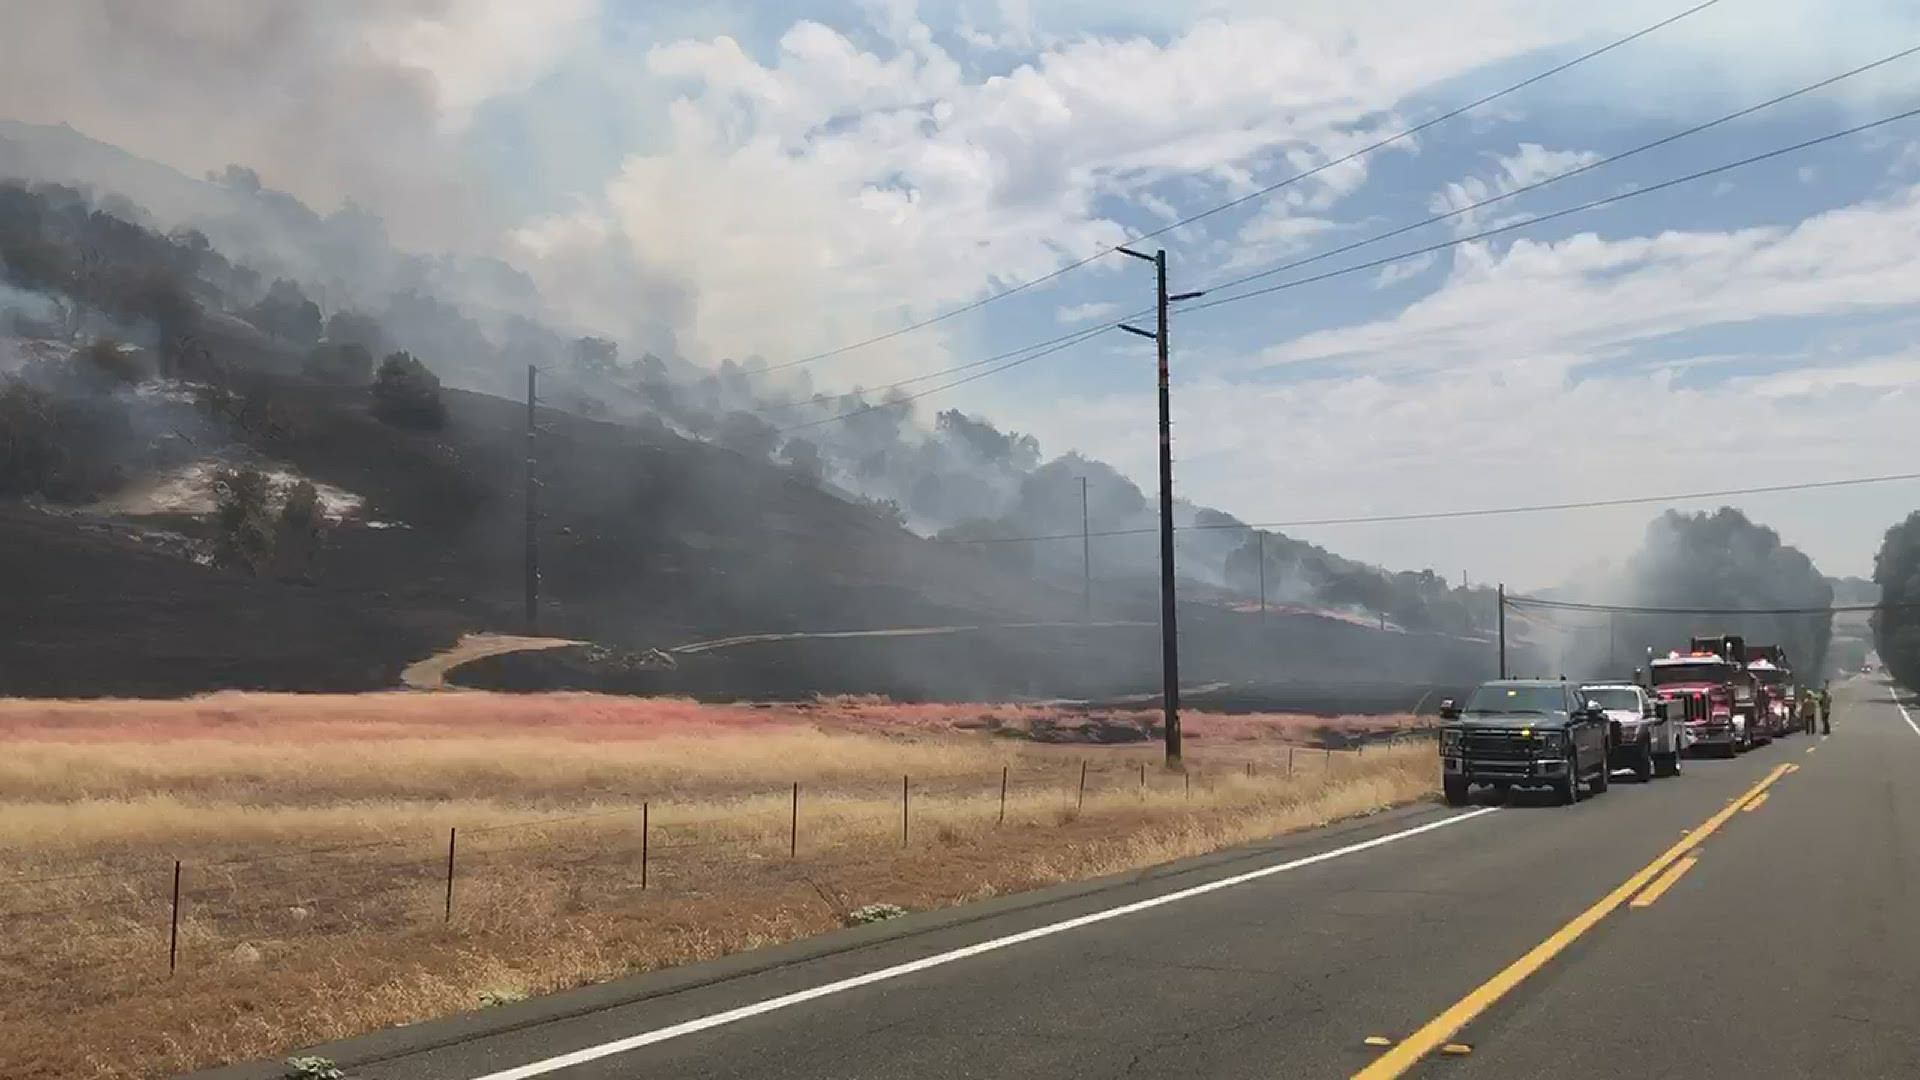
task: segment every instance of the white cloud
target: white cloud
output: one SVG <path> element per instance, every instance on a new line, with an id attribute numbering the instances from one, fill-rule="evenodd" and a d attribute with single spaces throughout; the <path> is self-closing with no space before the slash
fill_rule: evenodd
<path id="1" fill-rule="evenodd" d="M 1386 287 L 1416 277 L 1432 267 L 1437 261 L 1437 253 L 1429 252 L 1419 256 L 1387 264 L 1374 278 L 1376 287 Z"/>
<path id="2" fill-rule="evenodd" d="M 1665 334 L 1761 319 L 1920 315 L 1920 282 L 1909 270 L 1920 235 L 1920 187 L 1819 215 L 1792 227 L 1685 233 L 1609 241 L 1581 235 L 1558 243 L 1519 242 L 1503 254 L 1475 244 L 1445 284 L 1392 318 L 1299 337 L 1246 366 L 1222 365 L 1175 387 L 1183 493 L 1254 519 L 1275 520 L 1610 497 L 1840 478 L 1902 471 L 1920 450 L 1920 350 L 1878 351 L 1836 331 L 1825 345 L 1786 355 L 1729 351 L 1664 362 L 1642 349 Z M 1636 508 L 1536 520 L 1310 533 L 1340 551 L 1397 565 L 1468 566 L 1476 576 L 1543 585 L 1582 562 L 1631 549 L 1652 509 Z M 1833 573 L 1863 573 L 1874 536 L 1920 498 L 1911 487 L 1745 501 Z M 1151 466 L 1124 436 L 1150 401 L 1050 403 L 1079 444 L 1143 470 Z M 1351 365 L 1347 375 L 1294 376 L 1289 365 L 1331 359 Z M 1758 363 L 1776 370 L 1730 377 L 1719 373 Z"/>
<path id="3" fill-rule="evenodd" d="M 1668 334 L 1768 317 L 1803 317 L 1873 312 L 1920 303 L 1920 277 L 1910 273 L 1912 253 L 1920 244 L 1920 186 L 1882 200 L 1825 212 L 1791 227 L 1762 227 L 1729 232 L 1666 232 L 1657 236 L 1607 241 L 1586 233 L 1558 242 L 1516 241 L 1504 254 L 1484 244 L 1462 245 L 1446 285 L 1389 319 L 1305 336 L 1264 353 L 1257 366 L 1343 359 L 1363 368 L 1443 368 L 1495 359 L 1565 366 Z"/>
<path id="4" fill-rule="evenodd" d="M 597 0 L 558 0 L 529 5 L 513 0 L 356 0 L 325 4 L 296 0 L 197 0 L 191 3 L 123 3 L 116 0 L 65 0 L 0 17 L 0 110 L 15 120 L 71 124 L 82 132 L 195 175 L 236 162 L 254 167 L 268 183 L 326 209 L 349 197 L 382 213 L 402 243 L 472 249 L 489 247 L 499 223 L 473 179 L 455 136 L 474 107 L 491 97 L 523 88 L 578 40 Z"/>
<path id="5" fill-rule="evenodd" d="M 404 7 L 367 26 L 363 33 L 368 52 L 398 67 L 424 71 L 435 81 L 437 105 L 449 127 L 464 127 L 475 107 L 502 95 L 522 90 L 561 58 L 585 43 L 599 0 L 544 0 L 532 4 L 517 0 L 454 0 L 431 9 L 408 11 Z"/>
<path id="6" fill-rule="evenodd" d="M 1121 310 L 1121 304 L 1110 302 L 1091 302 L 1059 308 L 1056 312 L 1056 320 L 1062 324 L 1073 324 L 1091 321 L 1116 314 Z"/>
<path id="7" fill-rule="evenodd" d="M 1450 227 L 1461 236 L 1488 227 L 1490 210 L 1465 210 L 1483 202 L 1567 173 L 1600 159 L 1601 155 L 1592 151 L 1554 150 L 1532 143 L 1522 143 L 1515 153 L 1495 157 L 1495 171 L 1491 177 L 1473 176 L 1449 183 L 1430 201 L 1429 206 L 1435 215 L 1463 211 L 1450 220 Z"/>
<path id="8" fill-rule="evenodd" d="M 662 44 L 646 57 L 652 75 L 676 88 L 662 145 L 630 157 L 591 215 L 609 217 L 656 264 L 671 264 L 684 276 L 693 307 L 681 344 L 700 360 L 757 353 L 776 359 L 865 337 L 1092 253 L 1127 236 L 1099 207 L 1114 196 L 1166 214 L 1155 185 L 1177 178 L 1201 178 L 1188 199 L 1211 202 L 1288 168 L 1275 157 L 1290 153 L 1299 167 L 1335 157 L 1409 93 L 1547 39 L 1546 31 L 1500 27 L 1456 35 L 1437 14 L 1368 26 L 1363 33 L 1267 16 L 1201 21 L 1163 43 L 1083 37 L 1051 46 L 1005 76 L 971 77 L 929 34 L 897 24 L 898 10 L 888 8 L 892 51 L 870 51 L 829 27 L 803 21 L 787 31 L 771 59 L 757 60 L 729 37 Z M 1324 224 L 1310 223 L 1367 175 L 1358 162 L 1329 170 L 1274 202 L 1284 210 L 1255 222 L 1255 237 L 1284 247 Z M 834 376 L 849 381 L 941 361 L 937 335 L 837 359 Z M 1448 49 L 1416 49 L 1439 32 Z"/>

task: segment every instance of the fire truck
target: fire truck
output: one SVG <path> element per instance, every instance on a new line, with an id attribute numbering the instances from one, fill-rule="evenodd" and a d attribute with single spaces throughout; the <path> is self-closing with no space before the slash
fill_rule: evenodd
<path id="1" fill-rule="evenodd" d="M 1747 669 L 1755 681 L 1757 709 L 1763 731 L 1770 737 L 1784 736 L 1796 730 L 1799 718 L 1797 714 L 1798 706 L 1793 671 L 1782 646 L 1777 645 L 1747 645 Z"/>
<path id="2" fill-rule="evenodd" d="M 1663 701 L 1675 703 L 1674 712 L 1684 711 L 1688 719 L 1689 744 L 1715 748 L 1722 756 L 1731 757 L 1752 747 L 1758 734 L 1755 718 L 1755 678 L 1746 668 L 1743 639 L 1728 635 L 1715 638 L 1694 638 L 1687 652 L 1673 651 L 1666 657 L 1649 658 L 1649 675 L 1653 692 Z"/>

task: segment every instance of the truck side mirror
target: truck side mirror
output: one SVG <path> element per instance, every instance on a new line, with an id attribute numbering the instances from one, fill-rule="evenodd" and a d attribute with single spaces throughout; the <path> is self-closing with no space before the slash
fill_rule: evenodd
<path id="1" fill-rule="evenodd" d="M 1442 700 L 1439 706 L 1439 714 L 1442 719 L 1453 720 L 1460 718 L 1460 710 L 1454 699 L 1449 698 Z"/>

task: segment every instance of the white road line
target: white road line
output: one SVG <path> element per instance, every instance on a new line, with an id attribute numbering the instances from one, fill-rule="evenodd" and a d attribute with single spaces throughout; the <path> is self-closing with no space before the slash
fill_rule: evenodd
<path id="1" fill-rule="evenodd" d="M 1226 888 L 1354 854 L 1495 812 L 1499 807 L 1486 807 L 1351 845 L 1216 880 L 1166 894 L 1019 932 L 905 963 L 772 998 L 512 1068 L 477 1076 L 471 1080 L 524 1080 L 809 1002 L 820 998 L 931 969 L 979 955 L 1210 893 Z"/>
<path id="2" fill-rule="evenodd" d="M 1914 730 L 1916 735 L 1920 735 L 1920 726 L 1909 713 L 1904 704 L 1899 701 L 1897 692 L 1894 692 L 1892 698 L 1893 702 L 1910 728 Z"/>

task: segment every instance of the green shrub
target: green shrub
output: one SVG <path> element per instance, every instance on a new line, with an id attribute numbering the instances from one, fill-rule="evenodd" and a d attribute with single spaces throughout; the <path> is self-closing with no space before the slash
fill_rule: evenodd
<path id="1" fill-rule="evenodd" d="M 317 1056 L 307 1055 L 286 1058 L 285 1080 L 345 1080 L 345 1073 L 328 1058 Z"/>
<path id="2" fill-rule="evenodd" d="M 851 926 L 863 925 L 890 920 L 907 914 L 906 909 L 892 903 L 872 903 L 847 913 L 843 920 L 846 925 Z"/>
<path id="3" fill-rule="evenodd" d="M 395 426 L 427 430 L 438 429 L 445 424 L 445 412 L 440 379 L 424 364 L 407 352 L 395 352 L 383 360 L 372 386 L 373 412 L 376 417 Z"/>

